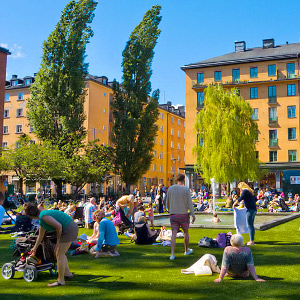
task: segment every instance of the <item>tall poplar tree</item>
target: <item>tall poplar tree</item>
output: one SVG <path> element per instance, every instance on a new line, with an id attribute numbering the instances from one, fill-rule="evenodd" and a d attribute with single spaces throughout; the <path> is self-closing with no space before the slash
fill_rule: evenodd
<path id="1" fill-rule="evenodd" d="M 35 135 L 43 141 L 51 142 L 53 145 L 57 146 L 69 157 L 80 147 L 86 133 L 83 123 L 85 119 L 84 109 L 85 93 L 85 80 L 88 70 L 88 65 L 85 61 L 85 57 L 86 45 L 93 33 L 89 24 L 92 22 L 97 2 L 93 0 L 72 0 L 67 4 L 55 29 L 44 43 L 41 67 L 31 88 L 31 97 L 27 103 L 28 111 L 27 115 L 30 125 L 33 127 Z M 52 179 L 57 185 L 59 198 L 61 191 L 61 180 Z"/>
<path id="2" fill-rule="evenodd" d="M 112 106 L 113 114 L 115 121 L 112 130 L 112 139 L 115 149 L 115 166 L 118 169 L 122 179 L 126 184 L 127 191 L 129 191 L 130 185 L 136 183 L 141 176 L 149 169 L 153 156 L 154 140 L 157 130 L 156 122 L 158 117 L 158 108 L 159 90 L 153 92 L 150 98 L 151 86 L 150 78 L 152 74 L 151 66 L 154 54 L 154 48 L 161 31 L 158 27 L 161 20 L 160 11 L 162 7 L 155 5 L 145 14 L 140 24 L 135 27 L 123 52 L 123 80 L 121 84 L 114 81 L 113 87 L 114 93 L 114 102 Z"/>
<path id="3" fill-rule="evenodd" d="M 201 172 L 205 182 L 210 183 L 210 178 L 215 178 L 215 182 L 226 183 L 236 180 L 258 179 L 260 175 L 259 170 L 259 162 L 256 157 L 255 146 L 258 130 L 257 124 L 252 119 L 253 108 L 239 95 L 238 90 L 234 89 L 230 91 L 226 90 L 220 85 L 209 85 L 205 91 L 204 108 L 198 113 L 195 128 L 197 135 L 197 146 L 193 149 L 196 156 L 196 169 Z"/>

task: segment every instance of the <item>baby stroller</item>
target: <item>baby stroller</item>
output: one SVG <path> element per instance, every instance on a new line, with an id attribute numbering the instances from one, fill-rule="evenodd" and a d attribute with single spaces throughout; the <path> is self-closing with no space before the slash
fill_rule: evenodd
<path id="1" fill-rule="evenodd" d="M 56 260 L 54 251 L 56 242 L 56 232 L 46 232 L 45 236 L 42 242 L 38 248 L 36 254 L 36 256 L 32 257 L 30 256 L 30 252 L 34 245 L 36 241 L 37 237 L 37 232 L 33 232 L 25 237 L 18 238 L 15 243 L 13 256 L 17 258 L 9 263 L 5 263 L 2 267 L 1 273 L 4 279 L 11 279 L 15 276 L 15 271 L 23 272 L 23 277 L 27 282 L 31 282 L 36 280 L 39 272 L 49 270 L 50 274 L 55 275 L 56 273 Z"/>
<path id="2" fill-rule="evenodd" d="M 115 224 L 114 225 L 119 227 L 119 231 L 118 234 L 120 234 L 124 233 L 126 229 L 127 229 L 132 232 L 133 232 L 133 223 L 126 217 L 124 212 L 122 208 L 118 207 L 115 211 L 115 216 L 113 220 L 111 221 Z"/>

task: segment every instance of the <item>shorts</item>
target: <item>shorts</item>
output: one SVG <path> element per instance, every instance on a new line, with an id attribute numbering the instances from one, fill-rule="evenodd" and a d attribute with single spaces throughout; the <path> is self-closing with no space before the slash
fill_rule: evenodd
<path id="1" fill-rule="evenodd" d="M 171 227 L 172 231 L 176 231 L 175 230 L 179 231 L 180 227 L 185 231 L 187 231 L 189 227 L 190 219 L 189 214 L 172 214 L 174 215 L 170 215 L 170 219 Z"/>
<path id="2" fill-rule="evenodd" d="M 63 231 L 59 242 L 61 243 L 65 243 L 72 242 L 75 240 L 77 240 L 78 232 L 78 225 L 72 220 L 65 228 Z"/>

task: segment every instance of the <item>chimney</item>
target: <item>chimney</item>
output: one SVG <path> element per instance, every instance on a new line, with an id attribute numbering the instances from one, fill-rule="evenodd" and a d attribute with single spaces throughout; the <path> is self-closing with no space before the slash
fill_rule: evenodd
<path id="1" fill-rule="evenodd" d="M 172 102 L 171 101 L 167 101 L 167 105 L 168 107 L 172 105 Z"/>
<path id="2" fill-rule="evenodd" d="M 12 79 L 17 79 L 17 75 L 12 75 Z"/>
<path id="3" fill-rule="evenodd" d="M 235 44 L 235 52 L 244 52 L 246 49 L 246 42 L 244 41 L 236 41 Z"/>
<path id="4" fill-rule="evenodd" d="M 272 48 L 276 47 L 275 46 L 275 44 L 274 39 L 264 39 L 263 42 L 263 49 Z"/>

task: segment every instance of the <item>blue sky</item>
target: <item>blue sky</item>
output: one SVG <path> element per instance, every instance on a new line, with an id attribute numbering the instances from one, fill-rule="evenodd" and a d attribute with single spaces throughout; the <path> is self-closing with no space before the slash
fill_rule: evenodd
<path id="1" fill-rule="evenodd" d="M 276 44 L 295 43 L 300 41 L 299 11 L 300 1 L 296 0 L 284 1 L 279 0 L 225 1 L 217 0 L 213 1 L 191 0 L 100 0 L 95 13 L 95 18 L 92 24 L 94 35 L 87 48 L 87 56 L 86 60 L 89 64 L 89 72 L 93 75 L 106 75 L 110 81 L 115 78 L 121 82 L 122 72 L 121 66 L 122 58 L 122 52 L 132 30 L 141 20 L 146 11 L 156 4 L 162 5 L 162 21 L 160 27 L 162 31 L 155 49 L 155 56 L 153 62 L 152 88 L 161 90 L 160 104 L 170 100 L 174 105 L 185 104 L 185 76 L 181 66 L 234 51 L 234 40 L 245 40 L 247 47 L 257 47 L 262 45 L 262 39 L 274 38 Z M 38 72 L 42 50 L 42 43 L 54 29 L 65 6 L 70 0 L 18 0 L 12 1 L 0 0 L 0 45 L 8 48 L 13 53 L 8 58 L 7 79 L 10 79 L 12 74 L 17 74 L 20 78 Z"/>

